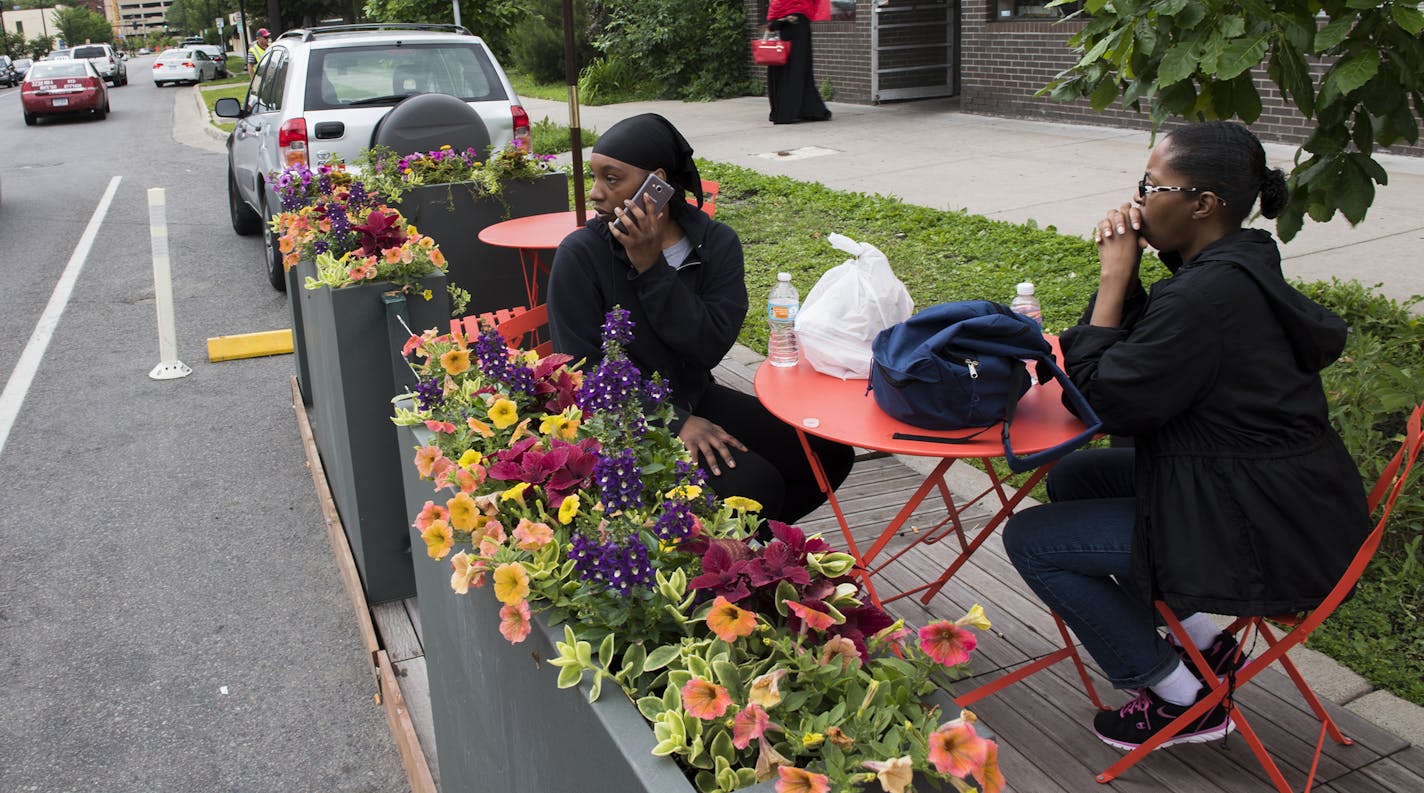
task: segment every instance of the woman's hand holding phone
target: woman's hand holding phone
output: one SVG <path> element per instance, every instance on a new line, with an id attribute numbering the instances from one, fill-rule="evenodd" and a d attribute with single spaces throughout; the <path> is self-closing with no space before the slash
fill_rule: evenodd
<path id="1" fill-rule="evenodd" d="M 656 262 L 662 250 L 662 231 L 666 213 L 666 207 L 674 192 L 670 185 L 654 173 L 649 175 L 632 199 L 625 202 L 625 208 L 615 209 L 615 218 L 610 225 L 610 230 L 616 240 L 622 244 L 636 270 L 640 273 L 644 272 Z"/>

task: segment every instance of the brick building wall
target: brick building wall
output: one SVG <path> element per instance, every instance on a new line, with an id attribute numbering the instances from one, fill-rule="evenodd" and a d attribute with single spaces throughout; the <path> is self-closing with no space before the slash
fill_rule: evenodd
<path id="1" fill-rule="evenodd" d="M 1091 124 L 1144 129 L 1151 127 L 1147 113 L 1136 113 L 1116 103 L 1102 112 L 1094 111 L 1086 100 L 1064 103 L 1033 95 L 1057 74 L 1077 61 L 1066 42 L 1085 25 L 1083 21 L 1058 22 L 992 19 L 988 0 L 962 0 L 961 37 L 960 108 L 967 112 L 1069 123 Z M 1251 127 L 1261 139 L 1290 144 L 1303 143 L 1314 125 L 1285 100 L 1261 66 L 1254 69 L 1253 78 L 1262 100 L 1262 115 Z M 1389 152 L 1424 157 L 1424 145 L 1393 147 Z M 1317 74 L 1325 68 L 1316 63 Z"/>

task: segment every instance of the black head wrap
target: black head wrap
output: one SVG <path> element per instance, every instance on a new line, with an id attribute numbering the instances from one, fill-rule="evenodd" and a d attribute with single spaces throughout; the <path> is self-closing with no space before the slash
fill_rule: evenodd
<path id="1" fill-rule="evenodd" d="M 664 169 L 668 182 L 676 188 L 695 196 L 697 206 L 701 208 L 703 201 L 700 175 L 692 157 L 693 149 L 680 132 L 663 116 L 651 112 L 624 119 L 616 123 L 600 136 L 593 148 L 593 153 L 598 153 L 648 171 Z"/>

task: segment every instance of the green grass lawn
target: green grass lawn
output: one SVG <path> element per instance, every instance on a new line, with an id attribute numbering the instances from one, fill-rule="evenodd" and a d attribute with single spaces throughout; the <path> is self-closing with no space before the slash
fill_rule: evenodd
<path id="1" fill-rule="evenodd" d="M 203 100 L 209 114 L 209 118 L 214 125 L 225 132 L 229 132 L 235 127 L 235 122 L 219 120 L 212 114 L 215 103 L 218 99 L 228 97 L 241 101 L 246 97 L 248 82 L 245 77 L 239 81 L 232 79 L 210 83 L 201 86 Z"/>
<path id="2" fill-rule="evenodd" d="M 1043 306 L 1045 329 L 1057 333 L 1075 322 L 1097 284 L 1098 264 L 1093 244 L 1081 238 L 1059 234 L 1056 230 L 909 205 L 893 198 L 845 192 L 723 164 L 700 161 L 702 177 L 720 182 L 717 218 L 735 229 L 743 241 L 751 307 L 738 340 L 764 354 L 768 332 L 761 303 L 779 271 L 790 272 L 803 297 L 826 270 L 847 258 L 824 240 L 833 231 L 880 248 L 920 308 L 949 300 L 986 299 L 1009 303 L 1017 281 L 1032 280 Z M 1343 357 L 1323 373 L 1332 419 L 1360 467 L 1363 477 L 1372 484 L 1384 462 L 1395 452 L 1407 410 L 1424 400 L 1424 318 L 1354 282 L 1302 284 L 1301 289 L 1345 318 L 1352 331 Z M 1398 502 L 1384 543 L 1353 598 L 1311 636 L 1311 644 L 1386 690 L 1424 705 L 1424 551 L 1424 487 L 1419 469 Z M 1154 258 L 1144 262 L 1143 279 L 1149 283 L 1167 274 Z"/>

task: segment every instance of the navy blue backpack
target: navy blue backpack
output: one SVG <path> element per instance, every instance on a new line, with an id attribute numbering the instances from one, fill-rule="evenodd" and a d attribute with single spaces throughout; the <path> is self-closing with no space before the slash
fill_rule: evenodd
<path id="1" fill-rule="evenodd" d="M 1012 312 L 1007 306 L 989 301 L 961 301 L 934 305 L 879 333 L 874 340 L 870 383 L 877 403 L 889 416 L 913 426 L 942 430 L 988 427 L 1001 422 L 1007 463 L 1013 472 L 1022 472 L 1056 460 L 1090 440 L 1102 425 L 1082 394 L 1053 359 L 1051 348 L 1036 320 Z M 1020 458 L 1010 445 L 1010 427 L 1018 401 L 1031 387 L 1024 360 L 1033 361 L 1040 381 L 1047 372 L 1062 385 L 1076 415 L 1088 426 L 1084 432 L 1056 446 Z M 894 437 L 948 443 L 965 442 L 981 434 L 982 430 L 958 439 L 898 434 Z"/>

